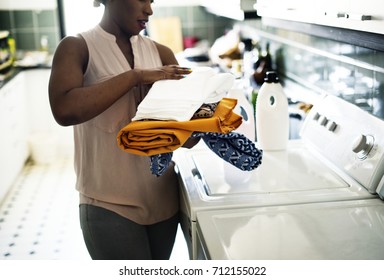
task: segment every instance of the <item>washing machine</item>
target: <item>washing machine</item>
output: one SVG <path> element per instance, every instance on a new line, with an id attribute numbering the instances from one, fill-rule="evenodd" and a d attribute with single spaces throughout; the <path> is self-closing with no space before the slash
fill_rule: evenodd
<path id="1" fill-rule="evenodd" d="M 188 247 L 191 259 L 216 258 L 215 254 L 208 249 L 211 244 L 210 233 L 219 240 L 226 230 L 218 227 L 215 218 L 207 218 L 216 211 L 225 211 L 226 215 L 232 211 L 263 211 L 258 209 L 264 209 L 268 214 L 271 209 L 291 209 L 305 205 L 331 207 L 332 203 L 371 203 L 381 205 L 384 192 L 384 122 L 348 102 L 331 95 L 324 95 L 315 105 L 307 116 L 301 131 L 301 138 L 289 141 L 287 150 L 278 151 L 264 151 L 262 163 L 257 169 L 249 172 L 239 170 L 224 161 L 202 144 L 192 149 L 179 149 L 175 155 L 180 182 L 181 225 Z M 228 220 L 228 226 L 234 230 L 238 226 L 244 228 L 244 226 Z M 374 209 L 382 214 L 382 206 Z M 227 258 L 243 257 L 231 255 Z M 334 222 L 330 214 L 330 224 Z M 311 219 L 302 219 L 309 223 Z M 217 258 L 225 258 L 223 254 Z M 213 231 L 212 225 L 216 225 Z"/>
<path id="2" fill-rule="evenodd" d="M 285 205 L 213 211 L 205 211 L 197 213 L 197 251 L 200 259 L 231 260 L 384 260 L 384 202 L 379 199 L 313 203 L 307 204 Z"/>

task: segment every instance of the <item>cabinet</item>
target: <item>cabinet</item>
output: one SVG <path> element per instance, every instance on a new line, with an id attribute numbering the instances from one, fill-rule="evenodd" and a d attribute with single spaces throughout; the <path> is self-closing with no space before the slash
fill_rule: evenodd
<path id="1" fill-rule="evenodd" d="M 340 1 L 328 0 L 319 1 L 311 0 L 258 0 L 256 6 L 258 14 L 263 17 L 275 18 L 322 25 L 381 34 L 384 34 L 384 1 L 380 0 L 338 0 Z"/>
<path id="2" fill-rule="evenodd" d="M 30 154 L 37 164 L 41 164 L 52 163 L 59 156 L 72 156 L 73 152 L 73 131 L 72 127 L 61 127 L 55 121 L 50 110 L 48 94 L 48 85 L 50 73 L 50 69 L 33 69 L 29 70 L 24 70 L 3 86 L 0 90 L 0 129 L 1 133 L 0 142 L 0 203 L 22 169 Z"/>
<path id="3" fill-rule="evenodd" d="M 27 92 L 26 94 L 26 98 L 28 105 L 27 111 L 28 115 L 28 121 L 29 133 L 32 135 L 38 133 L 42 133 L 51 132 L 56 129 L 58 125 L 55 121 L 52 115 L 50 108 L 48 92 L 48 86 L 50 75 L 50 69 L 32 69 L 30 70 L 26 70 L 23 74 L 25 75 L 24 80 L 26 87 Z"/>
<path id="4" fill-rule="evenodd" d="M 0 202 L 23 167 L 29 154 L 28 143 L 28 132 L 27 121 L 24 77 L 23 73 L 19 73 L 17 76 L 0 89 L 0 129 L 1 133 L 0 142 Z"/>
<path id="5" fill-rule="evenodd" d="M 36 164 L 49 164 L 55 161 L 58 156 L 72 156 L 73 150 L 73 127 L 62 127 L 55 121 L 50 108 L 48 91 L 48 87 L 50 76 L 50 69 L 31 69 L 23 72 L 26 92 L 26 101 L 28 105 L 26 111 L 28 117 L 27 121 L 28 131 L 28 138 L 31 155 Z"/>
<path id="6" fill-rule="evenodd" d="M 156 0 L 155 3 L 156 6 L 166 6 L 170 7 L 181 6 L 195 6 L 200 4 L 201 0 L 182 0 L 184 1 L 176 0 Z"/>
<path id="7" fill-rule="evenodd" d="M 245 12 L 254 11 L 254 6 L 257 0 L 201 0 L 200 4 L 206 8 L 211 13 L 230 18 L 237 20 L 245 20 Z"/>

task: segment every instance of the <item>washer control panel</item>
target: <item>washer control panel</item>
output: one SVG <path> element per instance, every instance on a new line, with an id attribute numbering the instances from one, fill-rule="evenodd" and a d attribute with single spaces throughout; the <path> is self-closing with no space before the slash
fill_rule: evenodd
<path id="1" fill-rule="evenodd" d="M 362 160 L 368 157 L 369 154 L 374 146 L 375 142 L 374 143 L 374 138 L 372 135 L 368 135 L 360 134 L 355 140 L 352 147 L 352 151 L 356 153 L 361 160 L 362 158 Z"/>
<path id="2" fill-rule="evenodd" d="M 311 110 L 304 123 L 301 132 L 301 136 L 304 142 L 315 149 L 320 155 L 357 181 L 372 193 L 375 193 L 384 174 L 384 121 L 379 119 L 354 105 L 342 99 L 332 95 L 325 95 Z"/>

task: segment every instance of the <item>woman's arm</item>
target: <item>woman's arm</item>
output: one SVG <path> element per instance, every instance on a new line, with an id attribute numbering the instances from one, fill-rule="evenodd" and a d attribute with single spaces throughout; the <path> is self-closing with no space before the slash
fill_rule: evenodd
<path id="1" fill-rule="evenodd" d="M 129 71 L 104 82 L 90 86 L 83 87 L 83 77 L 88 61 L 88 50 L 84 39 L 79 37 L 67 37 L 61 41 L 55 53 L 53 61 L 51 75 L 49 85 L 49 95 L 51 108 L 54 116 L 57 122 L 62 125 L 72 125 L 84 122 L 96 116 L 105 110 L 131 88 L 137 84 L 139 80 L 139 76 L 136 72 Z"/>
<path id="2" fill-rule="evenodd" d="M 125 72 L 106 81 L 89 86 L 83 86 L 83 77 L 88 61 L 88 50 L 85 41 L 82 37 L 65 37 L 60 43 L 55 53 L 53 61 L 49 86 L 49 96 L 52 113 L 58 123 L 65 126 L 78 124 L 90 120 L 104 111 L 132 88 L 140 84 L 151 84 L 158 80 L 167 79 L 180 79 L 191 71 L 187 68 L 179 67 L 175 65 L 171 66 L 164 66 L 156 69 L 144 70 L 136 69 Z M 169 62 L 175 62 L 176 60 L 169 59 Z"/>

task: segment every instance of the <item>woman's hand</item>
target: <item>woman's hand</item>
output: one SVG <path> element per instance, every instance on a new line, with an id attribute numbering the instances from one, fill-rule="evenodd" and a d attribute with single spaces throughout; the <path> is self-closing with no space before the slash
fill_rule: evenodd
<path id="1" fill-rule="evenodd" d="M 178 66 L 179 65 L 166 65 L 168 66 L 163 66 L 159 68 L 153 69 L 146 69 L 140 70 L 142 69 L 136 69 L 134 70 L 136 73 L 138 77 L 138 84 L 151 84 L 157 81 L 162 80 L 170 79 L 171 80 L 178 80 L 184 78 L 186 74 L 187 75 L 191 73 L 192 71 L 190 68 Z"/>

